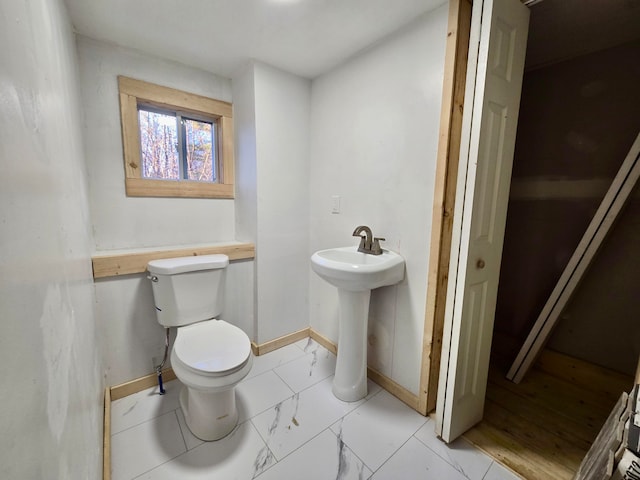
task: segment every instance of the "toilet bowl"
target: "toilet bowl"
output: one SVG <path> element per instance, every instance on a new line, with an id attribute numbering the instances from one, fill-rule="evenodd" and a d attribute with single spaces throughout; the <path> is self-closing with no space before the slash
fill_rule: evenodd
<path id="1" fill-rule="evenodd" d="M 251 370 L 253 359 L 249 338 L 242 330 L 222 320 L 214 319 L 179 328 L 171 355 L 171 362 L 174 373 L 184 386 L 180 394 L 180 405 L 188 427 L 195 436 L 206 441 L 218 440 L 232 431 L 238 420 L 234 388 Z"/>
<path id="2" fill-rule="evenodd" d="M 205 256 L 155 260 L 148 264 L 158 321 L 165 327 L 177 326 L 177 333 L 171 353 L 171 365 L 176 376 L 184 385 L 180 395 L 180 405 L 188 427 L 195 436 L 206 441 L 218 440 L 231 432 L 237 424 L 238 418 L 235 395 L 235 386 L 250 372 L 253 361 L 250 338 L 241 329 L 217 317 L 222 309 L 222 289 L 224 285 L 224 270 L 228 264 L 228 258 L 224 255 L 209 255 Z"/>

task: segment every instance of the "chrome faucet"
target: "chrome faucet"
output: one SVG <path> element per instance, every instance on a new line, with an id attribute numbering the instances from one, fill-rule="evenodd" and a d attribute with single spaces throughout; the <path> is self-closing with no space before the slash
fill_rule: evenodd
<path id="1" fill-rule="evenodd" d="M 363 225 L 356 227 L 352 235 L 354 236 L 358 236 L 361 238 L 359 246 L 358 251 L 363 253 L 375 255 L 379 255 L 383 253 L 382 249 L 379 242 L 385 240 L 385 238 L 377 237 L 373 237 L 371 229 L 367 226 Z M 364 231 L 365 235 L 361 235 Z"/>

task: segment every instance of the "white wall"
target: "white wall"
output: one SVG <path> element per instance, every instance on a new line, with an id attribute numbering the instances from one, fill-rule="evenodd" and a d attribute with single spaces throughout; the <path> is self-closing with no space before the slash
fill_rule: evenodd
<path id="1" fill-rule="evenodd" d="M 90 256 L 92 247 L 86 176 L 84 165 L 74 39 L 65 8 L 60 0 L 16 0 L 2 3 L 0 18 L 0 144 L 0 272 L 0 316 L 2 320 L 0 352 L 3 386 L 0 392 L 0 477 L 8 479 L 64 478 L 101 479 L 103 382 L 95 332 L 92 279 Z"/>
<path id="2" fill-rule="evenodd" d="M 257 167 L 256 144 L 255 93 L 254 68 L 251 63 L 233 78 L 232 85 L 232 93 L 234 101 L 235 166 L 235 184 L 236 196 L 235 200 L 236 214 L 236 240 L 255 243 L 257 239 Z M 250 286 L 253 295 L 251 300 L 253 312 L 257 311 L 256 290 L 256 275 Z M 256 315 L 253 319 L 253 340 L 257 339 L 256 333 L 258 329 Z"/>
<path id="3" fill-rule="evenodd" d="M 226 101 L 231 101 L 231 81 L 227 79 L 170 61 L 147 56 L 135 51 L 114 46 L 80 36 L 77 41 L 84 112 L 86 154 L 89 177 L 90 202 L 96 250 L 178 245 L 234 240 L 234 201 L 229 199 L 194 199 L 127 197 L 125 193 L 117 75 L 122 75 Z"/>
<path id="4" fill-rule="evenodd" d="M 256 316 L 257 342 L 262 343 L 307 327 L 308 323 L 307 293 L 308 289 L 309 157 L 310 81 L 263 64 L 251 63 L 233 79 L 234 111 L 237 142 L 236 172 L 239 189 L 237 204 L 238 239 L 256 243 Z"/>
<path id="5" fill-rule="evenodd" d="M 324 248 L 358 244 L 351 234 L 356 226 L 365 224 L 371 227 L 375 236 L 385 237 L 384 247 L 400 252 L 406 260 L 406 278 L 400 285 L 373 290 L 369 323 L 369 364 L 414 393 L 418 392 L 421 361 L 432 206 L 443 76 L 447 18 L 447 6 L 443 5 L 402 31 L 332 72 L 313 81 L 311 103 L 311 152 L 310 249 L 308 253 Z M 337 342 L 337 290 L 310 272 L 310 322 L 312 327 Z M 341 214 L 331 214 L 331 198 L 334 194 L 341 197 Z"/>
<path id="6" fill-rule="evenodd" d="M 263 64 L 255 64 L 254 68 L 255 82 L 256 145 L 257 157 L 257 257 L 256 261 L 258 338 L 259 344 L 309 326 L 307 295 L 308 290 L 309 198 L 309 135 L 311 82 L 307 80 Z"/>
<path id="7" fill-rule="evenodd" d="M 231 80 L 173 62 L 144 55 L 138 52 L 79 36 L 77 41 L 84 112 L 84 130 L 92 222 L 96 251 L 215 243 L 235 240 L 235 200 L 223 199 L 153 198 L 127 197 L 125 193 L 117 76 L 123 75 L 231 102 Z M 153 372 L 154 360 L 161 359 L 164 351 L 164 329 L 157 323 L 150 284 L 143 273 L 99 280 L 95 283 L 97 318 L 105 361 L 105 374 L 108 385 L 115 385 Z M 253 305 L 253 261 L 231 262 L 227 272 L 226 303 L 222 318 L 242 328 L 251 338 L 255 337 Z"/>

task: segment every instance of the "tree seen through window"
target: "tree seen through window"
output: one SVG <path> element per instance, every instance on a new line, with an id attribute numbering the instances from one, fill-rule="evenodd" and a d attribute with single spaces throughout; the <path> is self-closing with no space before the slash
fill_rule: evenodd
<path id="1" fill-rule="evenodd" d="M 178 180 L 183 179 L 204 182 L 216 182 L 215 161 L 215 123 L 187 118 L 178 113 L 160 111 L 139 107 L 139 119 L 142 172 L 142 178 L 169 180 Z"/>

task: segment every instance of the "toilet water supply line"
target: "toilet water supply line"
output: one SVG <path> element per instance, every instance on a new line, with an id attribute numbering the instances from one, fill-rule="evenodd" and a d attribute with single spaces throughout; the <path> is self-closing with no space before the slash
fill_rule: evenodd
<path id="1" fill-rule="evenodd" d="M 155 367 L 158 378 L 159 392 L 160 396 L 165 394 L 165 390 L 163 385 L 162 374 L 162 370 L 166 362 L 168 354 L 170 337 L 170 328 L 165 329 L 166 334 L 165 339 L 165 349 L 163 358 L 161 363 Z"/>

